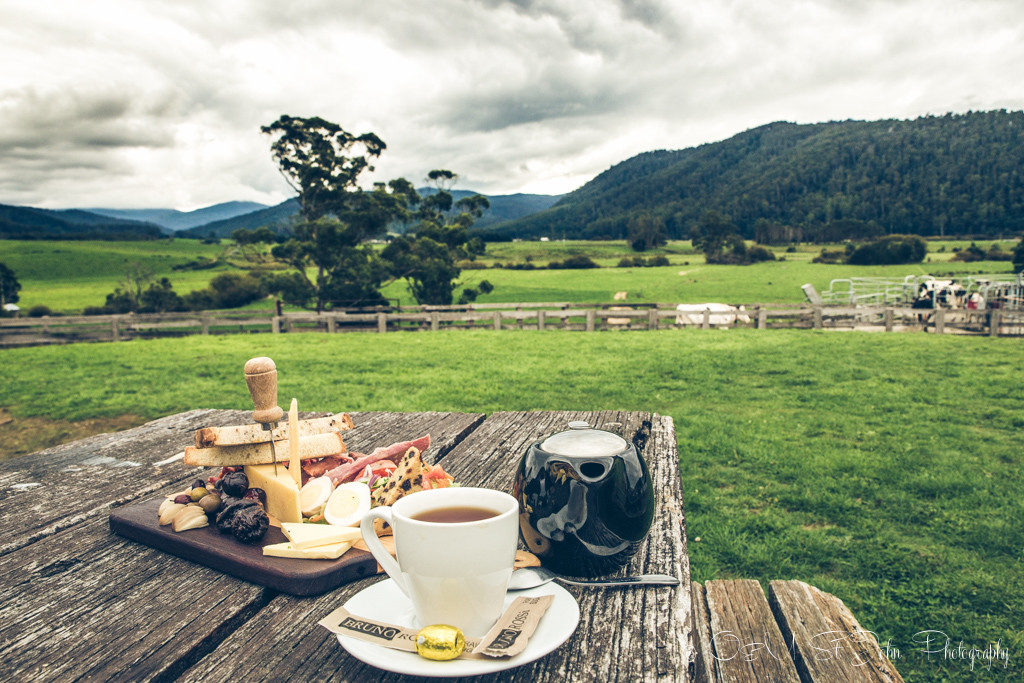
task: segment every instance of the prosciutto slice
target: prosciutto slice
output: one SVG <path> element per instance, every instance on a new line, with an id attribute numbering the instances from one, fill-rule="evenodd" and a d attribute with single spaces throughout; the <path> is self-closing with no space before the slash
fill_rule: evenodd
<path id="1" fill-rule="evenodd" d="M 346 455 L 339 455 L 337 456 L 329 456 L 316 460 L 302 462 L 302 470 L 310 477 L 318 477 L 339 466 L 353 461 L 353 457 Z"/>
<path id="2" fill-rule="evenodd" d="M 351 453 L 354 461 L 338 465 L 324 473 L 337 485 L 353 479 L 368 465 L 383 460 L 390 460 L 397 464 L 400 458 L 411 448 L 415 448 L 422 453 L 430 446 L 430 435 L 428 434 L 414 440 L 394 443 L 388 446 L 375 449 L 371 454 Z"/>

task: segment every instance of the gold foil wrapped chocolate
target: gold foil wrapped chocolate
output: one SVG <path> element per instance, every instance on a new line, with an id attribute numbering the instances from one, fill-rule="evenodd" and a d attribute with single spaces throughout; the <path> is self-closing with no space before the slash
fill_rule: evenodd
<path id="1" fill-rule="evenodd" d="M 459 657 L 465 649 L 465 638 L 463 633 L 459 628 L 444 624 L 426 626 L 416 634 L 416 652 L 421 656 L 428 659 L 439 661 L 446 661 Z"/>

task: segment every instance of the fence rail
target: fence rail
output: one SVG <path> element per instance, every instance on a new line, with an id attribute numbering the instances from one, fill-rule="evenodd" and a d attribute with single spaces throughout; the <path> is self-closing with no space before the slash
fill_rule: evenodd
<path id="1" fill-rule="evenodd" d="M 648 330 L 681 327 L 712 328 L 751 327 L 757 329 L 805 329 L 883 331 L 911 331 L 998 336 L 1024 336 L 1024 311 L 995 309 L 981 310 L 940 309 L 928 310 L 905 307 L 842 307 L 803 305 L 754 304 L 745 307 L 729 324 L 721 324 L 720 313 L 710 311 L 679 317 L 674 305 L 649 303 L 626 306 L 605 304 L 544 303 L 540 304 L 485 304 L 457 307 L 419 307 L 396 312 L 385 310 L 354 312 L 296 313 L 276 314 L 275 310 L 211 311 L 197 313 L 138 314 L 0 319 L 0 347 L 26 346 L 93 341 L 116 341 L 138 338 L 254 333 L 359 332 L 435 331 L 447 329 L 558 329 L 588 331 L 617 330 Z"/>

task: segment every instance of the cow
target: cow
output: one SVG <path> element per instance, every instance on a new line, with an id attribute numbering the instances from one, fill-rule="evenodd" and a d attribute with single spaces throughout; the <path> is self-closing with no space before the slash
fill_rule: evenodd
<path id="1" fill-rule="evenodd" d="M 704 324 L 705 311 L 709 311 L 708 318 L 708 325 L 725 329 L 735 323 L 750 324 L 750 319 L 743 306 L 738 307 L 719 303 L 705 303 L 703 304 L 681 304 L 677 306 L 676 324 L 681 326 L 694 325 L 700 326 Z"/>

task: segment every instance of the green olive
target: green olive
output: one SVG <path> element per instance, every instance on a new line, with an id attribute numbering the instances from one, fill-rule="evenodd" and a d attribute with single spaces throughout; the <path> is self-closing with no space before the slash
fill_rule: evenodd
<path id="1" fill-rule="evenodd" d="M 465 648 L 465 640 L 463 632 L 456 627 L 444 624 L 438 624 L 425 627 L 418 632 L 416 638 L 416 650 L 419 655 L 425 658 L 438 661 L 444 661 L 454 659 L 460 656 Z"/>
<path id="2" fill-rule="evenodd" d="M 210 493 L 205 487 L 195 487 L 197 488 L 192 488 L 189 494 L 193 502 L 197 502 Z"/>
<path id="3" fill-rule="evenodd" d="M 221 500 L 219 496 L 214 493 L 210 493 L 198 500 L 198 505 L 207 513 L 211 513 L 216 511 L 220 508 Z"/>

